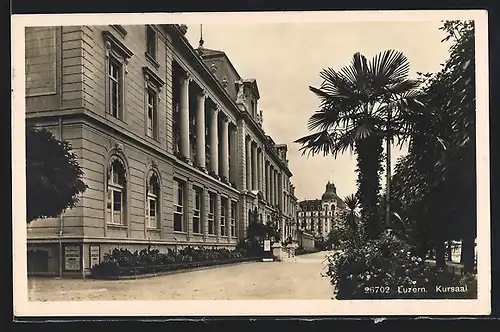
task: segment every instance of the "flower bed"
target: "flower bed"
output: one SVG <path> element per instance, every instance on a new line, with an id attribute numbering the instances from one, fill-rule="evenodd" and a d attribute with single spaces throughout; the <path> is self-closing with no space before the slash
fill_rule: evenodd
<path id="1" fill-rule="evenodd" d="M 126 249 L 115 249 L 109 254 L 105 254 L 102 263 L 94 266 L 91 270 L 92 277 L 96 278 L 115 279 L 121 277 L 147 275 L 153 275 L 188 269 L 230 264 L 260 259 L 260 257 L 250 257 L 239 250 L 230 251 L 226 249 L 210 249 L 188 247 L 177 252 L 174 252 L 170 250 L 166 253 L 160 253 L 157 249 L 151 250 L 150 248 L 139 251 L 131 252 Z"/>

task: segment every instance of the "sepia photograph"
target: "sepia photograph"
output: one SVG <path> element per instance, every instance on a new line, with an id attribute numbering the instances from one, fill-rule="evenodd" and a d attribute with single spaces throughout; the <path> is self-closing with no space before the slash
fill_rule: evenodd
<path id="1" fill-rule="evenodd" d="M 13 67 L 13 187 L 14 313 L 19 316 L 112 315 L 400 315 L 404 314 L 473 315 L 490 313 L 490 254 L 487 11 L 465 11 L 125 14 L 81 15 L 13 15 Z"/>

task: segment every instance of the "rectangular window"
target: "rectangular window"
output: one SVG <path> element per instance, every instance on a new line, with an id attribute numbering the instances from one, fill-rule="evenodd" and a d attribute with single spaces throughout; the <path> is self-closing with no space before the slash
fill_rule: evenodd
<path id="1" fill-rule="evenodd" d="M 110 57 L 109 64 L 108 74 L 109 88 L 109 106 L 110 104 L 109 111 L 112 116 L 117 118 L 121 118 L 121 113 L 122 83 L 122 64 L 118 61 Z"/>
<path id="2" fill-rule="evenodd" d="M 185 183 L 179 180 L 174 180 L 174 187 L 173 191 L 174 195 L 174 231 L 182 232 L 184 229 L 184 224 L 183 222 L 184 218 L 184 214 L 183 203 Z"/>
<path id="3" fill-rule="evenodd" d="M 149 137 L 156 138 L 156 123 L 157 103 L 157 97 L 155 92 L 150 90 L 147 90 L 147 134 Z"/>
<path id="4" fill-rule="evenodd" d="M 235 235 L 235 224 L 236 212 L 237 204 L 236 202 L 232 202 L 231 205 L 231 232 L 230 230 L 231 237 L 234 237 Z"/>
<path id="5" fill-rule="evenodd" d="M 116 224 L 122 224 L 122 216 L 123 198 L 121 188 L 115 187 L 109 187 L 108 190 L 107 209 L 108 219 L 109 223 Z"/>
<path id="6" fill-rule="evenodd" d="M 156 196 L 152 195 L 153 194 L 148 194 L 148 198 L 147 213 L 146 217 L 147 219 L 147 227 L 152 228 L 156 228 L 158 227 L 157 218 L 158 213 L 157 212 L 157 203 Z"/>
<path id="7" fill-rule="evenodd" d="M 227 199 L 222 197 L 221 202 L 220 222 L 220 235 L 222 236 L 226 236 L 226 223 L 227 203 Z"/>
<path id="8" fill-rule="evenodd" d="M 201 218 L 202 202 L 203 192 L 201 188 L 195 188 L 195 203 L 193 213 L 193 233 L 201 233 Z"/>
<path id="9" fill-rule="evenodd" d="M 208 234 L 213 235 L 215 234 L 214 220 L 215 208 L 215 194 L 211 193 L 209 195 L 209 204 L 208 223 Z"/>
<path id="10" fill-rule="evenodd" d="M 147 29 L 147 53 L 151 58 L 156 59 L 157 36 L 155 31 L 152 27 L 148 26 Z"/>

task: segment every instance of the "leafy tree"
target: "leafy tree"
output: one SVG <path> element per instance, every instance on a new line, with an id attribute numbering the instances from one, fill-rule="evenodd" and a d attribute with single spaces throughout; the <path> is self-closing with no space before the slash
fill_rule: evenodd
<path id="1" fill-rule="evenodd" d="M 50 131 L 43 129 L 37 129 L 30 127 L 26 127 L 26 165 L 27 223 L 40 218 L 57 217 L 67 209 L 75 206 L 78 200 L 78 195 L 84 192 L 87 187 L 82 180 L 83 172 L 77 161 L 77 156 L 71 151 L 71 147 L 69 143 L 65 141 L 60 141 L 55 138 Z"/>
<path id="2" fill-rule="evenodd" d="M 426 255 L 432 250 L 436 252 L 437 265 L 443 267 L 445 263 L 445 251 L 444 242 L 448 240 L 462 240 L 463 263 L 467 272 L 472 272 L 474 265 L 474 242 L 476 235 L 476 200 L 475 113 L 476 109 L 475 92 L 475 46 L 473 22 L 461 21 L 446 21 L 440 29 L 448 33 L 444 40 L 453 42 L 450 51 L 450 56 L 438 74 L 423 74 L 426 108 L 420 119 L 413 124 L 408 155 L 398 161 L 393 179 L 391 196 L 400 218 L 404 220 L 413 241 L 419 248 L 421 255 Z"/>
<path id="3" fill-rule="evenodd" d="M 360 53 L 354 54 L 352 64 L 337 71 L 331 68 L 325 69 L 320 73 L 323 82 L 320 88 L 310 87 L 310 90 L 320 98 L 320 109 L 310 117 L 307 128 L 314 133 L 296 140 L 296 143 L 302 144 L 302 153 L 315 154 L 319 153 L 336 155 L 348 151 L 355 151 L 357 156 L 358 189 L 357 194 L 360 203 L 362 216 L 367 224 L 368 236 L 376 239 L 380 230 L 380 220 L 377 215 L 380 188 L 380 177 L 382 169 L 383 148 L 382 143 L 385 138 L 388 147 L 386 157 L 388 183 L 390 178 L 390 147 L 395 138 L 400 145 L 407 137 L 409 119 L 415 116 L 415 111 L 421 104 L 418 99 L 420 95 L 419 82 L 408 78 L 409 62 L 401 52 L 389 50 L 376 55 L 370 62 Z"/>
<path id="4" fill-rule="evenodd" d="M 280 241 L 280 231 L 277 226 L 276 219 L 279 215 L 279 212 L 272 215 L 271 222 L 265 223 L 261 220 L 259 220 L 259 215 L 257 209 L 251 210 L 251 216 L 247 230 L 247 234 L 245 239 L 241 240 L 238 246 L 239 248 L 250 252 L 256 255 L 262 255 L 263 253 L 262 240 L 269 239 L 275 242 Z"/>

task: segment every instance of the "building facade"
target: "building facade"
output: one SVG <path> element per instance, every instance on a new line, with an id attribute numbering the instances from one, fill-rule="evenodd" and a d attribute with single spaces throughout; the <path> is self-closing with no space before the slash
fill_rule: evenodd
<path id="1" fill-rule="evenodd" d="M 117 247 L 135 250 L 153 246 L 162 251 L 187 245 L 196 246 L 234 248 L 240 239 L 244 238 L 250 212 L 257 209 L 261 220 L 267 221 L 273 213 L 279 211 L 282 236 L 287 236 L 287 226 L 295 221 L 293 185 L 286 155 L 286 145 L 276 144 L 262 129 L 263 117 L 258 107 L 259 93 L 256 80 L 241 78 L 224 52 L 204 48 L 201 40 L 198 49 L 192 47 L 185 36 L 188 27 L 181 25 L 111 25 L 107 26 L 75 26 L 26 28 L 26 124 L 49 129 L 59 139 L 70 143 L 84 172 L 84 181 L 88 187 L 75 207 L 59 217 L 33 221 L 28 227 L 28 263 L 30 272 L 85 276 L 93 265 L 99 263 L 104 254 Z"/>
<path id="2" fill-rule="evenodd" d="M 298 203 L 297 219 L 300 230 L 307 234 L 311 234 L 315 237 L 319 237 L 326 238 L 335 224 L 340 212 L 346 209 L 345 203 L 337 194 L 335 184 L 328 182 L 325 187 L 325 191 L 320 199 L 308 200 L 303 200 Z"/>

